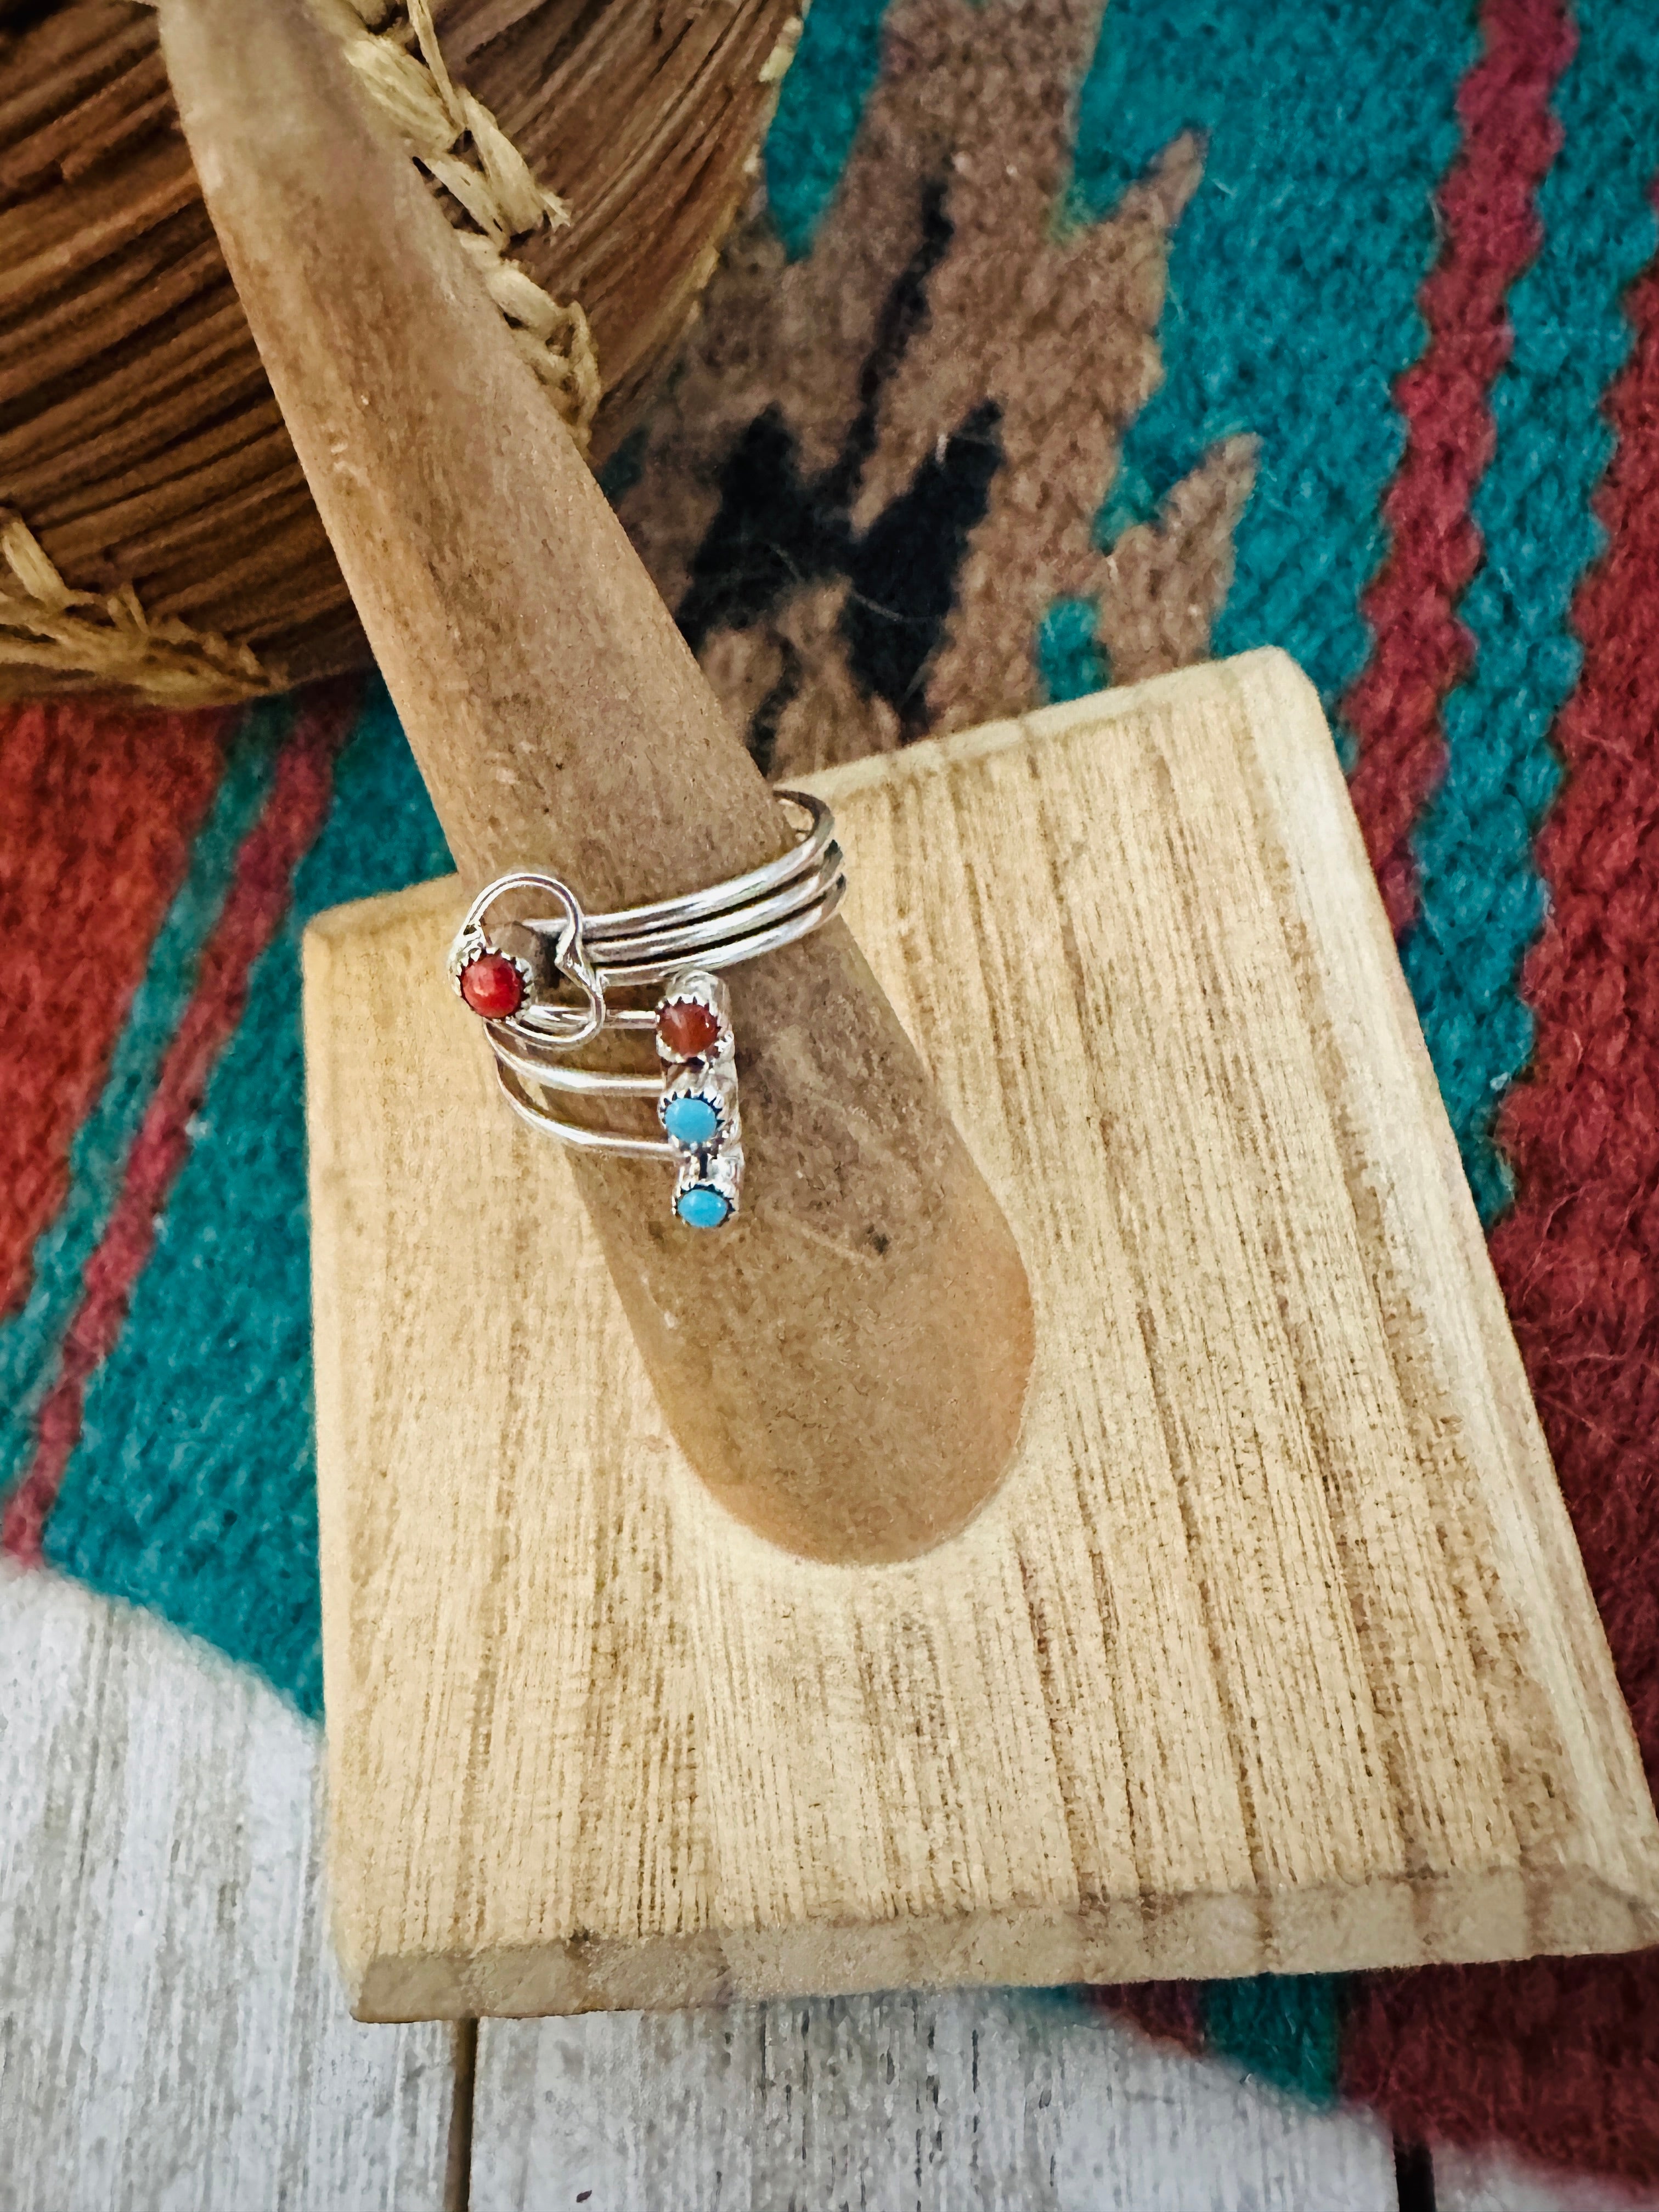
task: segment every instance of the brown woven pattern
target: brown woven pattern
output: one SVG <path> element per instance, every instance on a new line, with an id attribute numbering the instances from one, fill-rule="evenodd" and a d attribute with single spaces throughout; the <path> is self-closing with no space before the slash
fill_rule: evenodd
<path id="1" fill-rule="evenodd" d="M 1036 0 L 1021 11 L 1019 67 L 1002 66 L 994 50 L 1006 27 L 964 0 L 898 0 L 887 22 L 887 59 L 837 196 L 810 258 L 791 266 L 762 221 L 729 251 L 669 401 L 654 414 L 642 476 L 621 511 L 671 605 L 680 605 L 719 501 L 721 473 L 734 441 L 768 407 L 786 424 L 802 480 L 827 487 L 851 427 L 877 382 L 871 438 L 848 496 L 853 535 L 866 533 L 978 409 L 994 408 L 1001 460 L 955 579 L 955 602 L 926 675 L 925 727 L 936 733 L 1038 703 L 1031 639 L 1046 608 L 1066 595 L 1099 601 L 1098 635 L 1119 680 L 1133 680 L 1201 658 L 1231 578 L 1232 530 L 1255 474 L 1254 441 L 1231 439 L 1210 452 L 1152 522 L 1125 532 L 1109 556 L 1094 541 L 1095 511 L 1123 434 L 1161 378 L 1155 334 L 1164 301 L 1168 239 L 1200 177 L 1201 151 L 1191 135 L 1178 137 L 1107 221 L 1068 231 L 1052 220 L 1070 165 L 1068 98 L 1088 62 L 1099 13 L 1087 0 Z M 702 641 L 703 664 L 734 717 L 749 727 L 765 709 L 773 772 L 793 774 L 894 744 L 901 732 L 890 704 L 854 680 L 844 652 L 844 585 L 806 579 L 775 615 Z M 915 325 L 895 347 L 882 317 L 922 248 L 928 190 L 941 180 L 945 248 L 925 274 Z"/>

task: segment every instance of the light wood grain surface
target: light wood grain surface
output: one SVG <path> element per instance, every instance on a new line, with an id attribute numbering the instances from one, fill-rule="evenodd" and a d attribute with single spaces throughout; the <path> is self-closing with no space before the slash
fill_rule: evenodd
<path id="1" fill-rule="evenodd" d="M 318 1735 L 260 1683 L 147 1615 L 107 1603 L 52 1577 L 0 1569 L 0 2208 L 16 2212 L 437 2212 L 451 2111 L 450 2036 L 442 2027 L 366 2028 L 350 2020 L 325 1934 Z"/>
<path id="2" fill-rule="evenodd" d="M 314 1769 L 319 1738 L 252 1679 L 160 1624 L 48 1576 L 0 1577 L 0 2205 L 5 2212 L 436 2212 L 447 2115 L 447 2048 L 442 2030 L 362 2027 L 349 2021 L 320 1938 Z M 1070 2000 L 987 1992 L 484 2026 L 479 2056 L 471 2203 L 558 2212 L 578 2200 L 648 2212 L 703 2207 L 977 2206 L 1124 2205 L 1197 2212 L 1382 2212 L 1393 2204 L 1385 2143 L 1364 2115 L 1317 2115 L 1212 2068 L 1158 2051 Z"/>
<path id="3" fill-rule="evenodd" d="M 828 775 L 853 869 L 852 922 L 1016 1228 L 1036 1297 L 1040 1350 L 1018 1454 L 1006 1485 L 966 1532 L 913 1565 L 830 1570 L 769 1547 L 721 1511 L 672 1447 L 559 1158 L 497 1110 L 479 1042 L 438 973 L 458 895 L 441 884 L 325 919 L 307 939 L 321 1515 L 337 1926 L 354 2000 L 365 2016 L 532 2013 L 966 1982 L 1042 1984 L 1622 1948 L 1653 1939 L 1659 1830 L 1511 1336 L 1317 702 L 1285 657 L 1266 652 Z"/>
<path id="4" fill-rule="evenodd" d="M 1393 2152 L 1386 2132 L 1367 2114 L 1316 2112 L 1215 2067 L 1149 2044 L 1070 1998 L 983 1991 L 783 2002 L 674 2015 L 611 2014 L 550 2022 L 482 2024 L 471 2212 L 544 2212 L 586 2203 L 589 2212 L 708 2212 L 753 2206 L 775 2212 L 1394 2212 Z"/>

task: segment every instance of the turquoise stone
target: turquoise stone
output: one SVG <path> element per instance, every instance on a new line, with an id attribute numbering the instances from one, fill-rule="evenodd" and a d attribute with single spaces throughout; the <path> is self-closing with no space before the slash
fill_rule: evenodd
<path id="1" fill-rule="evenodd" d="M 708 1099 L 696 1096 L 684 1096 L 672 1098 L 665 1109 L 664 1124 L 669 1136 L 677 1142 L 690 1146 L 701 1146 L 709 1142 L 718 1132 L 720 1121 L 716 1109 Z"/>
<path id="2" fill-rule="evenodd" d="M 677 1211 L 681 1219 L 693 1227 L 711 1228 L 722 1224 L 731 1210 L 728 1201 L 720 1191 L 708 1185 L 695 1185 L 683 1192 L 677 1201 Z"/>

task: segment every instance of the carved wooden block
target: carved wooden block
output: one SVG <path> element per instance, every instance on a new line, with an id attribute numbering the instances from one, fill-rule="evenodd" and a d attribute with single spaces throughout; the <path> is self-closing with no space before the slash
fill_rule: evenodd
<path id="1" fill-rule="evenodd" d="M 1018 1450 L 1003 1486 L 966 1531 L 916 1562 L 868 1568 L 817 1565 L 770 1547 L 718 1506 L 671 1443 L 563 1161 L 499 1103 L 483 1042 L 441 974 L 459 893 L 447 882 L 323 917 L 307 939 L 321 1522 L 336 1930 L 356 2007 L 365 2018 L 560 2012 L 898 1985 L 1212 1976 L 1629 1948 L 1659 1939 L 1659 1826 L 1499 1296 L 1317 702 L 1284 656 L 1265 652 L 825 775 L 852 866 L 851 922 L 1016 1230 L 1036 1297 L 1039 1349 Z M 641 1206 L 666 1203 L 647 1164 Z"/>

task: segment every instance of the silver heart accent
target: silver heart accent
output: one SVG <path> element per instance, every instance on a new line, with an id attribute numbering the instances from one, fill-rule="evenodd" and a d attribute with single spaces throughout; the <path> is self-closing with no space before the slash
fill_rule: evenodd
<path id="1" fill-rule="evenodd" d="M 542 917 L 521 924 L 544 941 L 554 974 L 574 985 L 585 1002 L 581 1007 L 531 999 L 498 1025 L 525 1042 L 568 1050 L 585 1042 L 601 1030 L 607 1015 L 603 982 L 587 956 L 583 937 L 584 912 L 574 892 L 558 878 L 543 872 L 518 871 L 496 879 L 480 892 L 465 916 L 450 957 L 453 972 L 474 944 L 483 942 L 483 917 L 497 899 L 514 890 L 535 890 L 555 899 L 562 911 L 557 918 Z"/>

